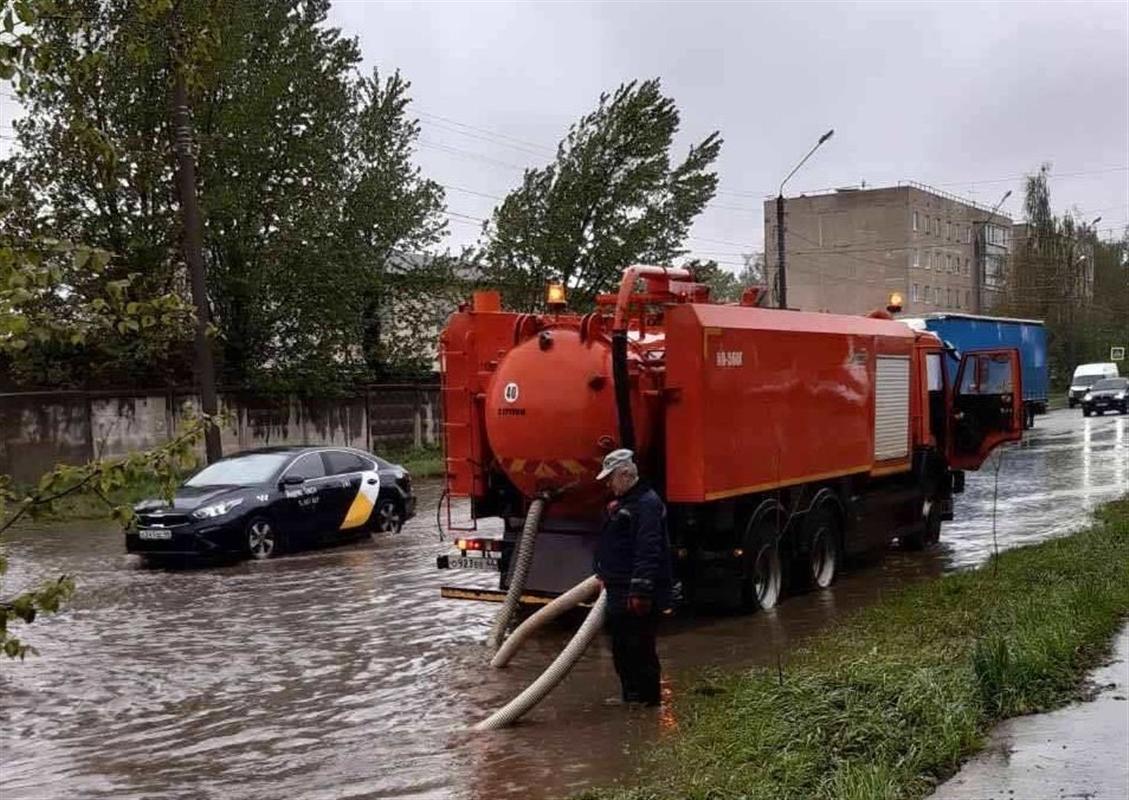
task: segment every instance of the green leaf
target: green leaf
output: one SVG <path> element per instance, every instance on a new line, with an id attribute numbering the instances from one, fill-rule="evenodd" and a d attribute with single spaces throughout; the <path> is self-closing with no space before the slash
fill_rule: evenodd
<path id="1" fill-rule="evenodd" d="M 91 254 L 90 248 L 84 247 L 75 248 L 73 255 L 73 265 L 76 270 L 82 270 L 90 260 Z"/>

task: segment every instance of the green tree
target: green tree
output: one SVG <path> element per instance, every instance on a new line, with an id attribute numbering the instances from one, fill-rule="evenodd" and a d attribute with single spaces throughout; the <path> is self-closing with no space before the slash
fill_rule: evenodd
<path id="1" fill-rule="evenodd" d="M 184 54 L 195 141 L 211 317 L 216 327 L 222 374 L 227 384 L 325 392 L 381 369 L 379 310 L 387 296 L 383 266 L 391 251 L 434 246 L 443 232 L 441 187 L 421 177 L 410 161 L 419 126 L 407 116 L 409 84 L 400 75 L 361 77 L 358 44 L 326 24 L 329 0 L 55 0 L 52 11 L 27 24 L 43 45 L 34 71 L 21 82 L 19 93 L 28 113 L 18 126 L 19 150 L 0 170 L 3 191 L 17 203 L 20 235 L 32 237 L 48 232 L 115 252 L 115 270 L 138 276 L 134 284 L 151 294 L 182 290 L 187 281 L 180 253 L 169 113 L 175 51 Z M 190 373 L 187 357 L 154 371 L 152 359 L 128 358 L 107 364 L 85 357 L 53 362 L 69 372 L 72 383 L 159 379 Z"/>
<path id="2" fill-rule="evenodd" d="M 192 309 L 174 293 L 146 297 L 134 283 L 136 276 L 122 271 L 110 252 L 47 237 L 25 238 L 11 234 L 14 213 L 6 202 L 0 210 L 0 337 L 0 361 L 4 362 L 37 346 L 48 347 L 79 346 L 93 341 L 160 350 L 173 332 L 190 328 L 193 322 Z M 83 491 L 106 499 L 109 493 L 137 477 L 156 478 L 169 495 L 177 472 L 192 458 L 193 448 L 212 421 L 203 417 L 188 424 L 173 440 L 160 447 L 113 460 L 97 460 L 82 466 L 60 466 L 49 472 L 31 490 L 17 490 L 7 475 L 0 475 L 0 537 L 24 516 L 35 516 L 49 510 L 57 499 Z M 23 658 L 34 649 L 21 638 L 20 626 L 33 623 L 40 615 L 54 613 L 75 590 L 72 576 L 62 575 L 8 595 L 3 592 L 3 578 L 8 568 L 7 554 L 0 549 L 0 652 L 9 658 Z M 0 77 L 27 86 L 45 57 L 38 39 L 26 30 L 43 14 L 57 12 L 51 0 L 24 0 L 0 14 Z M 133 514 L 128 507 L 116 507 L 112 514 L 123 523 Z"/>
<path id="3" fill-rule="evenodd" d="M 1129 285 L 1123 258 L 1125 242 L 1101 242 L 1092 227 L 1078 223 L 1070 213 L 1058 216 L 1052 212 L 1049 188 L 1049 165 L 1043 164 L 1037 172 L 1026 179 L 1024 208 L 1026 228 L 1014 242 L 1002 298 L 994 310 L 1002 314 L 1046 320 L 1052 377 L 1059 383 L 1067 380 L 1075 365 L 1081 362 L 1107 360 L 1110 346 L 1124 343 L 1129 337 Z"/>
<path id="4" fill-rule="evenodd" d="M 454 263 L 450 258 L 412 257 L 435 246 L 446 231 L 443 188 L 424 177 L 412 160 L 420 123 L 408 115 L 410 84 L 397 72 L 382 80 L 377 72 L 360 84 L 362 103 L 353 135 L 354 151 L 351 173 L 352 190 L 344 207 L 345 230 L 352 239 L 348 244 L 363 271 L 361 333 L 363 354 L 371 376 L 378 378 L 429 371 L 426 354 L 436 329 L 430 323 L 428 311 L 438 304 L 449 315 L 455 303 L 410 303 L 414 299 L 434 300 L 446 287 L 454 285 Z"/>
<path id="5" fill-rule="evenodd" d="M 621 268 L 635 262 L 668 263 L 686 252 L 681 246 L 694 219 L 714 195 L 718 178 L 711 169 L 723 142 L 716 131 L 691 148 L 682 163 L 671 166 L 671 147 L 681 118 L 673 100 L 662 94 L 659 79 L 623 84 L 612 94 L 601 95 L 597 108 L 574 124 L 558 147 L 556 161 L 544 167 L 526 170 L 521 187 L 513 190 L 495 210 L 486 228 L 482 257 L 487 281 L 501 287 L 511 308 L 533 309 L 541 303 L 545 284 L 552 279 L 563 280 L 570 289 L 570 304 L 580 309 L 590 307 L 596 295 L 614 288 Z"/>
<path id="6" fill-rule="evenodd" d="M 741 254 L 743 266 L 736 274 L 728 270 L 713 260 L 703 262 L 697 259 L 685 263 L 681 266 L 689 268 L 697 281 L 710 285 L 712 299 L 719 302 L 736 302 L 740 300 L 746 288 L 764 286 L 764 268 L 763 253 Z"/>

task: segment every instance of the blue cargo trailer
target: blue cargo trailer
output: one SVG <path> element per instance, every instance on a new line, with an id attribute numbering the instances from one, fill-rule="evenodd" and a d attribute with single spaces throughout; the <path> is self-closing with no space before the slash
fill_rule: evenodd
<path id="1" fill-rule="evenodd" d="M 1045 326 L 1043 321 L 943 312 L 901 319 L 912 327 L 931 331 L 960 351 L 1005 347 L 1017 347 L 1021 356 L 1023 397 L 1028 428 L 1032 425 L 1035 413 L 1046 413 L 1049 394 L 1049 383 Z"/>

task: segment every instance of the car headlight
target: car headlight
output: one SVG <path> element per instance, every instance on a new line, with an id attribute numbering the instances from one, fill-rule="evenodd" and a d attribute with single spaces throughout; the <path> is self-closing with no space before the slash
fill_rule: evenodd
<path id="1" fill-rule="evenodd" d="M 1092 398 L 1092 394 L 1087 392 L 1084 396 L 1083 399 L 1085 401 L 1090 401 Z"/>
<path id="2" fill-rule="evenodd" d="M 198 519 L 205 519 L 218 517 L 226 514 L 238 506 L 243 503 L 243 498 L 237 498 L 206 506 L 198 509 L 193 512 L 193 516 Z"/>
<path id="3" fill-rule="evenodd" d="M 1124 400 L 1126 397 L 1126 393 L 1127 392 L 1123 391 L 1118 393 L 1114 396 L 1114 399 L 1119 400 Z"/>

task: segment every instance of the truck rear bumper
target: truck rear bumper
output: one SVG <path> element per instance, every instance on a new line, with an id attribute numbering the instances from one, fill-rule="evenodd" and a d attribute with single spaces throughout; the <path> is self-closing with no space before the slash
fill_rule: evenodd
<path id="1" fill-rule="evenodd" d="M 504 601 L 506 594 L 505 590 L 468 587 L 442 586 L 440 590 L 441 597 L 449 599 L 468 600 L 500 603 Z M 557 595 L 548 593 L 534 592 L 526 592 L 522 594 L 520 602 L 524 605 L 546 605 Z"/>

